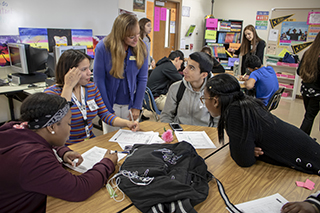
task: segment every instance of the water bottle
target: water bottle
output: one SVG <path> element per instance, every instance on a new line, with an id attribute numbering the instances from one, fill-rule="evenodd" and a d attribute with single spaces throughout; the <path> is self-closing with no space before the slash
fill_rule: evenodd
<path id="1" fill-rule="evenodd" d="M 238 77 L 240 74 L 239 65 L 239 61 L 238 60 L 234 62 L 233 71 L 233 73 L 234 77 Z"/>

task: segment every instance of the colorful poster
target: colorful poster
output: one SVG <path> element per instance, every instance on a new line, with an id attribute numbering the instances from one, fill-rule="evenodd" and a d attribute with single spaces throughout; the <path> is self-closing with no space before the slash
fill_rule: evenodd
<path id="1" fill-rule="evenodd" d="M 280 39 L 279 46 L 289 46 L 293 45 L 300 44 L 306 41 L 308 32 L 308 26 L 306 22 L 294 22 L 288 21 L 290 22 L 283 22 L 282 25 L 280 35 Z"/>
<path id="2" fill-rule="evenodd" d="M 56 46 L 65 46 L 72 45 L 71 33 L 71 29 L 57 29 L 49 28 L 47 29 L 48 37 L 49 52 L 53 52 L 53 47 Z"/>
<path id="3" fill-rule="evenodd" d="M 145 11 L 145 0 L 133 0 L 133 11 L 142 12 L 144 13 Z"/>
<path id="4" fill-rule="evenodd" d="M 206 30 L 205 33 L 205 39 L 214 40 L 216 40 L 217 31 L 213 30 Z"/>
<path id="5" fill-rule="evenodd" d="M 32 47 L 39 48 L 49 49 L 48 43 L 48 39 L 47 28 L 19 28 L 19 32 L 21 43 L 26 43 L 31 45 Z"/>
<path id="6" fill-rule="evenodd" d="M 320 25 L 309 25 L 308 32 L 307 41 L 314 41 L 315 38 L 320 31 Z"/>
<path id="7" fill-rule="evenodd" d="M 154 31 L 160 31 L 160 7 L 154 7 L 154 12 L 155 10 L 154 15 Z"/>
<path id="8" fill-rule="evenodd" d="M 96 35 L 92 37 L 93 41 L 93 51 L 95 55 L 95 49 L 98 43 L 106 37 L 104 36 Z"/>
<path id="9" fill-rule="evenodd" d="M 308 13 L 307 24 L 310 25 L 320 25 L 320 12 L 310 12 Z"/>
<path id="10" fill-rule="evenodd" d="M 0 35 L 0 65 L 1 67 L 6 66 L 10 66 L 10 60 L 7 45 L 9 43 L 20 43 L 20 39 L 18 35 L 10 35 L 4 36 L 6 35 Z"/>
<path id="11" fill-rule="evenodd" d="M 269 15 L 269 11 L 257 11 L 256 22 L 256 24 L 255 29 L 260 30 L 267 30 Z"/>
<path id="12" fill-rule="evenodd" d="M 207 18 L 206 21 L 206 28 L 212 29 L 216 29 L 218 24 L 218 19 L 212 18 Z"/>
<path id="13" fill-rule="evenodd" d="M 93 47 L 92 30 L 90 29 L 73 29 L 71 30 L 72 40 L 72 45 L 75 46 L 87 46 L 87 53 L 90 57 L 94 58 Z"/>
<path id="14" fill-rule="evenodd" d="M 160 19 L 162 21 L 166 21 L 167 8 L 161 8 L 161 12 Z"/>

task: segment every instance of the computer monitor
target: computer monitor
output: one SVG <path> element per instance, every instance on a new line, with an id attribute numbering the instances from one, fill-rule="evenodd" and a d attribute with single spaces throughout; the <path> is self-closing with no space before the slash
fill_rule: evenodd
<path id="1" fill-rule="evenodd" d="M 15 73 L 12 74 L 19 79 L 18 84 L 27 84 L 44 81 L 46 78 L 46 74 L 36 71 L 45 70 L 47 66 L 48 53 L 48 49 L 32 48 L 29 44 L 17 43 L 8 43 L 8 48 L 11 68 Z"/>
<path id="2" fill-rule="evenodd" d="M 54 53 L 55 63 L 57 64 L 60 57 L 63 53 L 64 52 L 67 50 L 71 49 L 78 50 L 86 54 L 87 54 L 87 46 L 55 46 L 54 49 Z"/>

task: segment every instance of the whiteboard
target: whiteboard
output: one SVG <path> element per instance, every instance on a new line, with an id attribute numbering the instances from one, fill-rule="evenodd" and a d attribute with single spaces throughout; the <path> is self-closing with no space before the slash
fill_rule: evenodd
<path id="1" fill-rule="evenodd" d="M 90 1 L 80 0 L 5 0 L 0 0 L 0 35 L 19 35 L 18 27 L 43 28 L 55 28 L 78 29 L 93 29 L 93 35 L 108 35 L 112 28 L 113 23 L 118 14 L 118 0 L 92 0 Z"/>

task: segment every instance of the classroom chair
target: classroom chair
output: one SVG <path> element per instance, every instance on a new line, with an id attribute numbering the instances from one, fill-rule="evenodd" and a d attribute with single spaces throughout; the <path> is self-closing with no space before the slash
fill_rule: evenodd
<path id="1" fill-rule="evenodd" d="M 147 86 L 145 92 L 145 93 L 143 101 L 143 108 L 152 112 L 153 116 L 154 116 L 156 121 L 158 121 L 160 118 L 161 111 L 157 108 L 153 95 L 151 91 Z"/>
<path id="2" fill-rule="evenodd" d="M 283 92 L 284 92 L 284 88 L 279 88 L 272 96 L 269 101 L 267 105 L 267 110 L 269 111 L 273 110 L 277 108 L 280 102 L 281 97 Z"/>

